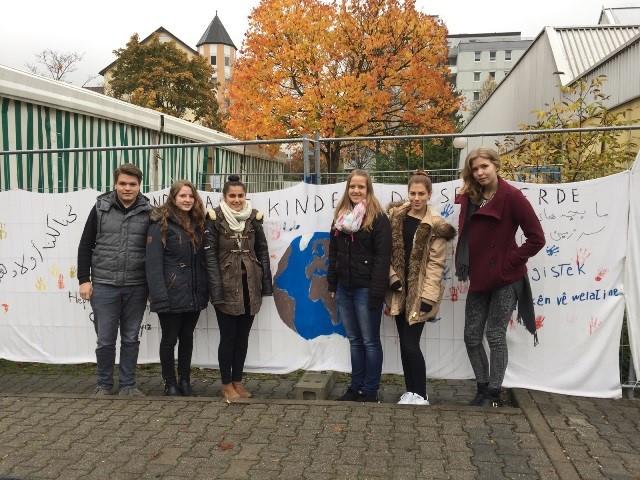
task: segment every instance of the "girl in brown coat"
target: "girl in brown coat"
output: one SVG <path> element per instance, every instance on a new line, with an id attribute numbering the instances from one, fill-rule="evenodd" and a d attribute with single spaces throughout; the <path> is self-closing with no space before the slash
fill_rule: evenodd
<path id="1" fill-rule="evenodd" d="M 205 246 L 210 299 L 215 309 L 220 331 L 220 342 L 218 352 L 219 365 L 222 381 L 222 395 L 228 402 L 251 396 L 242 383 L 244 363 L 246 358 L 250 330 L 255 316 L 260 308 L 263 296 L 268 296 L 273 294 L 268 247 L 262 224 L 262 214 L 253 208 L 246 199 L 246 188 L 237 175 L 230 175 L 223 188 L 223 200 L 215 210 L 209 210 L 205 232 L 206 240 Z"/>
<path id="2" fill-rule="evenodd" d="M 420 348 L 420 340 L 425 321 L 432 321 L 437 315 L 444 290 L 442 280 L 445 263 L 447 243 L 455 237 L 455 229 L 429 207 L 428 203 L 432 192 L 431 180 L 424 172 L 418 171 L 409 179 L 408 186 L 409 201 L 393 208 L 389 211 L 392 231 L 391 290 L 387 296 L 387 303 L 390 315 L 395 317 L 400 343 L 401 359 L 405 377 L 406 391 L 400 398 L 399 404 L 429 405 L 426 390 L 426 371 L 424 358 Z"/>

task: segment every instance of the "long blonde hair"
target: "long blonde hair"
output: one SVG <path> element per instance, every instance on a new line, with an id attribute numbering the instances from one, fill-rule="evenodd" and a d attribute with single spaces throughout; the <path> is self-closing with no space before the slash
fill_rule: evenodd
<path id="1" fill-rule="evenodd" d="M 382 208 L 373 191 L 373 186 L 371 178 L 367 171 L 363 170 L 355 169 L 348 176 L 344 193 L 334 212 L 334 224 L 339 216 L 352 210 L 353 205 L 349 197 L 349 187 L 353 177 L 358 176 L 365 178 L 367 190 L 366 199 L 366 209 L 364 218 L 362 224 L 362 229 L 370 231 L 377 215 L 383 212 Z"/>
<path id="2" fill-rule="evenodd" d="M 501 164 L 498 152 L 492 148 L 484 147 L 479 147 L 469 152 L 465 160 L 461 175 L 463 181 L 463 185 L 460 191 L 461 194 L 467 194 L 473 203 L 478 203 L 482 200 L 483 187 L 473 178 L 472 167 L 472 162 L 479 157 L 484 158 L 492 162 L 498 171 Z"/>

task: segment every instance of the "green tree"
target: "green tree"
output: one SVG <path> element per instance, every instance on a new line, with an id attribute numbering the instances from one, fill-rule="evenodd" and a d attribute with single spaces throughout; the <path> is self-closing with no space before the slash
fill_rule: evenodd
<path id="1" fill-rule="evenodd" d="M 204 58 L 197 56 L 190 58 L 172 42 L 161 42 L 155 37 L 145 44 L 140 43 L 138 35 L 134 33 L 125 47 L 113 51 L 117 58 L 112 74 L 109 94 L 117 98 L 126 100 L 132 103 L 178 117 L 195 120 L 211 128 L 221 129 L 221 124 L 216 97 L 216 82 L 212 78 L 213 70 Z"/>
<path id="2" fill-rule="evenodd" d="M 529 170 L 533 173 L 540 172 L 555 172 L 553 179 L 569 182 L 601 177 L 629 168 L 637 151 L 637 145 L 633 143 L 628 132 L 579 132 L 575 133 L 555 133 L 525 136 L 508 136 L 501 142 L 496 142 L 496 146 L 503 155 L 503 171 L 513 177 Z M 592 127 L 621 126 L 630 124 L 624 118 L 624 112 L 611 112 L 605 104 L 609 96 L 602 91 L 607 76 L 600 76 L 588 82 L 581 80 L 561 89 L 561 98 L 544 109 L 536 112 L 537 120 L 534 124 L 520 126 L 523 131 L 531 130 Z M 544 175 L 534 175 L 533 179 L 547 180 Z"/>

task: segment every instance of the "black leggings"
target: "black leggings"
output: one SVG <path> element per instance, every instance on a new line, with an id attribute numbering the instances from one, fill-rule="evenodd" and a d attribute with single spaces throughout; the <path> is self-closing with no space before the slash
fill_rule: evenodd
<path id="1" fill-rule="evenodd" d="M 221 376 L 221 380 L 223 384 L 242 381 L 244 365 L 248 349 L 248 340 L 254 317 L 246 313 L 239 315 L 229 315 L 215 308 L 219 326 L 220 334 L 220 341 L 218 351 L 218 359 Z M 250 312 L 250 300 L 247 282 L 247 278 L 244 274 L 242 280 L 245 312 Z"/>
<path id="2" fill-rule="evenodd" d="M 395 317 L 399 337 L 400 345 L 401 358 L 404 374 L 406 387 L 406 391 L 418 394 L 426 399 L 426 370 L 424 357 L 420 348 L 420 339 L 424 326 L 424 322 L 409 325 L 403 312 Z"/>
<path id="3" fill-rule="evenodd" d="M 158 313 L 162 334 L 159 351 L 163 378 L 166 383 L 176 383 L 176 378 L 174 356 L 174 352 L 176 344 L 179 340 L 178 349 L 178 373 L 181 378 L 185 379 L 189 379 L 193 346 L 193 336 L 194 330 L 200 315 L 200 311 L 195 312 L 167 313 Z"/>
<path id="4" fill-rule="evenodd" d="M 220 341 L 218 351 L 218 358 L 221 375 L 222 384 L 228 384 L 232 382 L 241 382 L 243 375 L 243 370 L 248 348 L 248 341 L 250 332 L 254 318 L 254 316 L 245 314 L 236 316 L 225 314 L 216 308 L 216 313 L 218 321 L 220 333 Z"/>

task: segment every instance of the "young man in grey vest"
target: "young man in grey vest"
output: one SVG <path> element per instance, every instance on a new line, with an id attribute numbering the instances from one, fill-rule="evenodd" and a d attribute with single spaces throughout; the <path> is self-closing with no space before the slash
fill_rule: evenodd
<path id="1" fill-rule="evenodd" d="M 94 316 L 94 324 L 97 336 L 96 358 L 97 362 L 97 384 L 95 392 L 97 396 L 113 394 L 113 374 L 116 352 L 116 339 L 120 327 L 119 395 L 143 396 L 136 386 L 135 373 L 139 348 L 138 334 L 146 306 L 147 294 L 145 267 L 146 236 L 151 208 L 147 199 L 139 192 L 143 172 L 133 164 L 123 164 L 114 171 L 115 190 L 99 195 L 95 206 L 90 212 L 78 248 L 78 275 L 81 299 L 90 300 Z"/>

